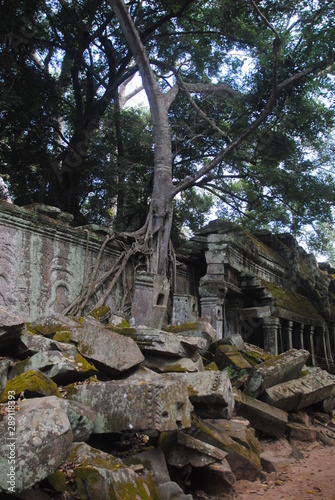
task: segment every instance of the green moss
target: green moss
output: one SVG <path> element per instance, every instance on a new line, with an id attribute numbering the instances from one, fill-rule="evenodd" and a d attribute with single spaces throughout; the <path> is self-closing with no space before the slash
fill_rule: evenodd
<path id="1" fill-rule="evenodd" d="M 92 364 L 87 361 L 84 357 L 77 353 L 75 359 L 76 363 L 81 365 L 81 370 L 84 371 L 92 371 L 98 372 L 97 368 Z"/>
<path id="2" fill-rule="evenodd" d="M 199 328 L 198 327 L 197 323 L 193 322 L 189 322 L 181 325 L 177 325 L 165 326 L 163 328 L 164 331 L 172 333 L 178 333 L 192 330 L 196 330 Z"/>
<path id="3" fill-rule="evenodd" d="M 8 381 L 0 399 L 0 402 L 6 402 L 8 399 L 8 391 L 14 391 L 17 398 L 24 391 L 26 395 L 30 394 L 35 395 L 44 395 L 42 396 L 56 395 L 57 397 L 61 397 L 56 384 L 41 372 L 37 370 L 31 370 L 18 376 L 13 379 Z"/>
<path id="4" fill-rule="evenodd" d="M 136 484 L 130 483 L 119 483 L 117 486 L 117 490 L 120 495 L 119 500 L 133 500 L 139 498 L 142 500 L 159 500 L 159 497 L 157 489 L 151 474 L 150 473 L 146 479 L 138 477 L 136 479 Z"/>
<path id="5" fill-rule="evenodd" d="M 70 343 L 71 339 L 72 339 L 72 335 L 70 331 L 59 331 L 54 334 L 53 339 L 55 341 Z"/>
<path id="6" fill-rule="evenodd" d="M 244 232 L 247 236 L 252 242 L 255 247 L 259 249 L 262 253 L 267 255 L 267 256 L 281 264 L 284 268 L 288 268 L 287 263 L 280 254 L 275 251 L 262 242 L 252 235 L 246 231 Z"/>
<path id="7" fill-rule="evenodd" d="M 65 492 L 70 492 L 70 490 L 66 484 L 68 479 L 65 474 L 65 472 L 60 470 L 56 470 L 54 473 L 47 477 L 50 484 L 56 492 L 64 493 Z"/>
<path id="8" fill-rule="evenodd" d="M 91 346 L 90 345 L 85 343 L 85 342 L 80 341 L 78 345 L 78 349 L 83 355 L 90 356 L 93 354 L 93 350 Z"/>
<path id="9" fill-rule="evenodd" d="M 91 311 L 89 315 L 94 317 L 96 320 L 101 321 L 105 320 L 110 314 L 110 307 L 108 306 L 101 306 Z"/>
<path id="10" fill-rule="evenodd" d="M 14 369 L 13 367 L 13 372 L 12 372 L 15 377 L 21 375 L 26 372 L 26 368 L 29 363 L 30 359 L 30 357 L 29 357 L 15 365 Z"/>
<path id="11" fill-rule="evenodd" d="M 31 323 L 29 322 L 26 324 L 27 328 L 27 332 L 32 335 L 33 335 L 37 334 L 37 331 L 31 327 Z"/>
<path id="12" fill-rule="evenodd" d="M 68 328 L 66 325 L 56 324 L 54 325 L 36 325 L 34 331 L 36 333 L 38 333 L 47 337 L 52 337 L 59 332 L 64 332 L 62 331 L 68 332 Z"/>
<path id="13" fill-rule="evenodd" d="M 320 321 L 322 319 L 315 308 L 307 298 L 297 294 L 291 291 L 292 290 L 285 289 L 278 285 L 273 284 L 261 279 L 261 283 L 268 291 L 274 299 L 277 306 L 291 311 L 303 316 L 306 316 Z"/>
<path id="14" fill-rule="evenodd" d="M 116 333 L 127 336 L 127 335 L 131 335 L 136 333 L 136 329 L 132 327 L 128 326 L 124 326 L 116 325 L 118 326 L 108 325 L 106 328 Z"/>
<path id="15" fill-rule="evenodd" d="M 220 371 L 216 363 L 214 362 L 215 361 L 211 362 L 205 366 L 205 371 Z"/>

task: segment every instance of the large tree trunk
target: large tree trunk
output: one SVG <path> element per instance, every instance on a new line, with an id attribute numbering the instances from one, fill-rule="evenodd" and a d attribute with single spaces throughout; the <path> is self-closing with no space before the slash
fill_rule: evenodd
<path id="1" fill-rule="evenodd" d="M 134 56 L 140 71 L 144 88 L 147 95 L 150 107 L 154 130 L 154 182 L 151 203 L 146 228 L 146 237 L 145 241 L 149 257 L 148 271 L 155 274 L 166 275 L 169 243 L 172 222 L 173 208 L 172 156 L 168 114 L 168 106 L 164 95 L 159 88 L 149 62 L 147 53 L 123 0 L 109 0 L 112 7 L 117 17 L 124 35 Z"/>

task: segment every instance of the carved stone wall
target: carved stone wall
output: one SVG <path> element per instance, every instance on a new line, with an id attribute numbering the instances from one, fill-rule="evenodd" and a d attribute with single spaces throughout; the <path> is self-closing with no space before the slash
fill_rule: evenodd
<path id="1" fill-rule="evenodd" d="M 0 202 L 0 304 L 8 307 L 30 321 L 50 312 L 62 312 L 79 294 L 84 286 L 87 285 L 96 262 L 99 251 L 108 231 L 98 227 L 90 226 L 79 228 L 70 227 L 64 214 L 57 209 L 42 206 L 33 206 L 28 208 L 21 208 L 6 202 Z M 133 289 L 133 266 L 130 262 L 106 302 L 114 314 L 131 311 L 131 295 L 126 292 Z M 106 245 L 99 265 L 98 276 L 108 271 L 120 255 L 122 248 L 115 241 Z M 191 273 L 183 265 L 183 273 L 176 286 L 185 294 L 191 293 L 194 289 Z M 102 293 L 101 288 L 88 305 L 92 307 Z"/>

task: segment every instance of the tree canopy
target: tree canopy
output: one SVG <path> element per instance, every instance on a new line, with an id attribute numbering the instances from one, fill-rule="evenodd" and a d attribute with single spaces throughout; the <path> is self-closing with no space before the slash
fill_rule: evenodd
<path id="1" fill-rule="evenodd" d="M 221 215 L 250 227 L 290 230 L 298 236 L 306 225 L 319 230 L 333 224 L 334 188 L 334 84 L 335 6 L 333 1 L 301 0 L 296 1 L 212 0 L 205 2 L 190 0 L 148 2 L 115 0 L 18 0 L 1 7 L 1 69 L 0 172 L 8 181 L 11 195 L 21 203 L 39 201 L 54 205 L 74 214 L 77 224 L 84 215 L 89 220 L 114 223 L 117 230 L 138 231 L 135 237 L 142 237 L 138 248 L 157 257 L 148 269 L 164 274 L 174 209 L 177 229 L 185 218 L 193 228 L 202 221 L 197 206 L 206 211 L 217 199 Z M 140 71 L 150 106 L 150 114 L 124 108 L 129 81 Z"/>

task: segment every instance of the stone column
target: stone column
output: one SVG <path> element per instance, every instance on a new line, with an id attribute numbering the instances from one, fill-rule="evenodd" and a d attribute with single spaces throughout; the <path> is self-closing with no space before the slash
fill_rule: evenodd
<path id="1" fill-rule="evenodd" d="M 263 327 L 264 345 L 264 350 L 274 355 L 278 355 L 278 338 L 279 318 L 275 317 L 268 317 L 264 319 Z"/>
<path id="2" fill-rule="evenodd" d="M 331 341 L 329 328 L 326 325 L 325 330 L 325 337 L 327 350 L 328 356 L 327 355 L 330 365 L 333 365 L 334 363 L 333 355 L 332 350 L 332 346 Z"/>
<path id="3" fill-rule="evenodd" d="M 304 329 L 305 325 L 303 324 L 299 324 L 298 337 L 300 342 L 299 343 L 299 347 L 300 349 L 304 349 Z"/>
<path id="4" fill-rule="evenodd" d="M 224 332 L 224 310 L 225 298 L 227 291 L 227 286 L 225 280 L 206 279 L 206 276 L 202 278 L 201 277 L 199 290 L 200 294 L 201 313 L 201 317 L 208 320 L 217 332 L 217 339 L 223 338 Z"/>
<path id="5" fill-rule="evenodd" d="M 135 280 L 134 295 L 132 309 L 132 317 L 136 326 L 143 325 L 153 328 L 161 329 L 167 309 L 167 305 L 169 294 L 169 282 L 165 277 L 148 273 L 136 274 Z"/>
<path id="6" fill-rule="evenodd" d="M 328 371 L 330 367 L 330 362 L 328 354 L 327 346 L 326 341 L 326 335 L 325 328 L 323 327 L 320 332 L 320 333 L 322 337 L 322 345 L 325 361 L 327 368 Z"/>
<path id="7" fill-rule="evenodd" d="M 293 321 L 288 320 L 288 321 L 282 323 L 282 331 L 283 345 L 284 351 L 292 349 L 293 347 L 292 330 L 293 332 Z"/>
<path id="8" fill-rule="evenodd" d="M 314 341 L 314 333 L 315 327 L 312 325 L 310 325 L 309 328 L 309 349 L 311 356 L 311 358 L 312 366 L 316 366 L 315 354 Z"/>

